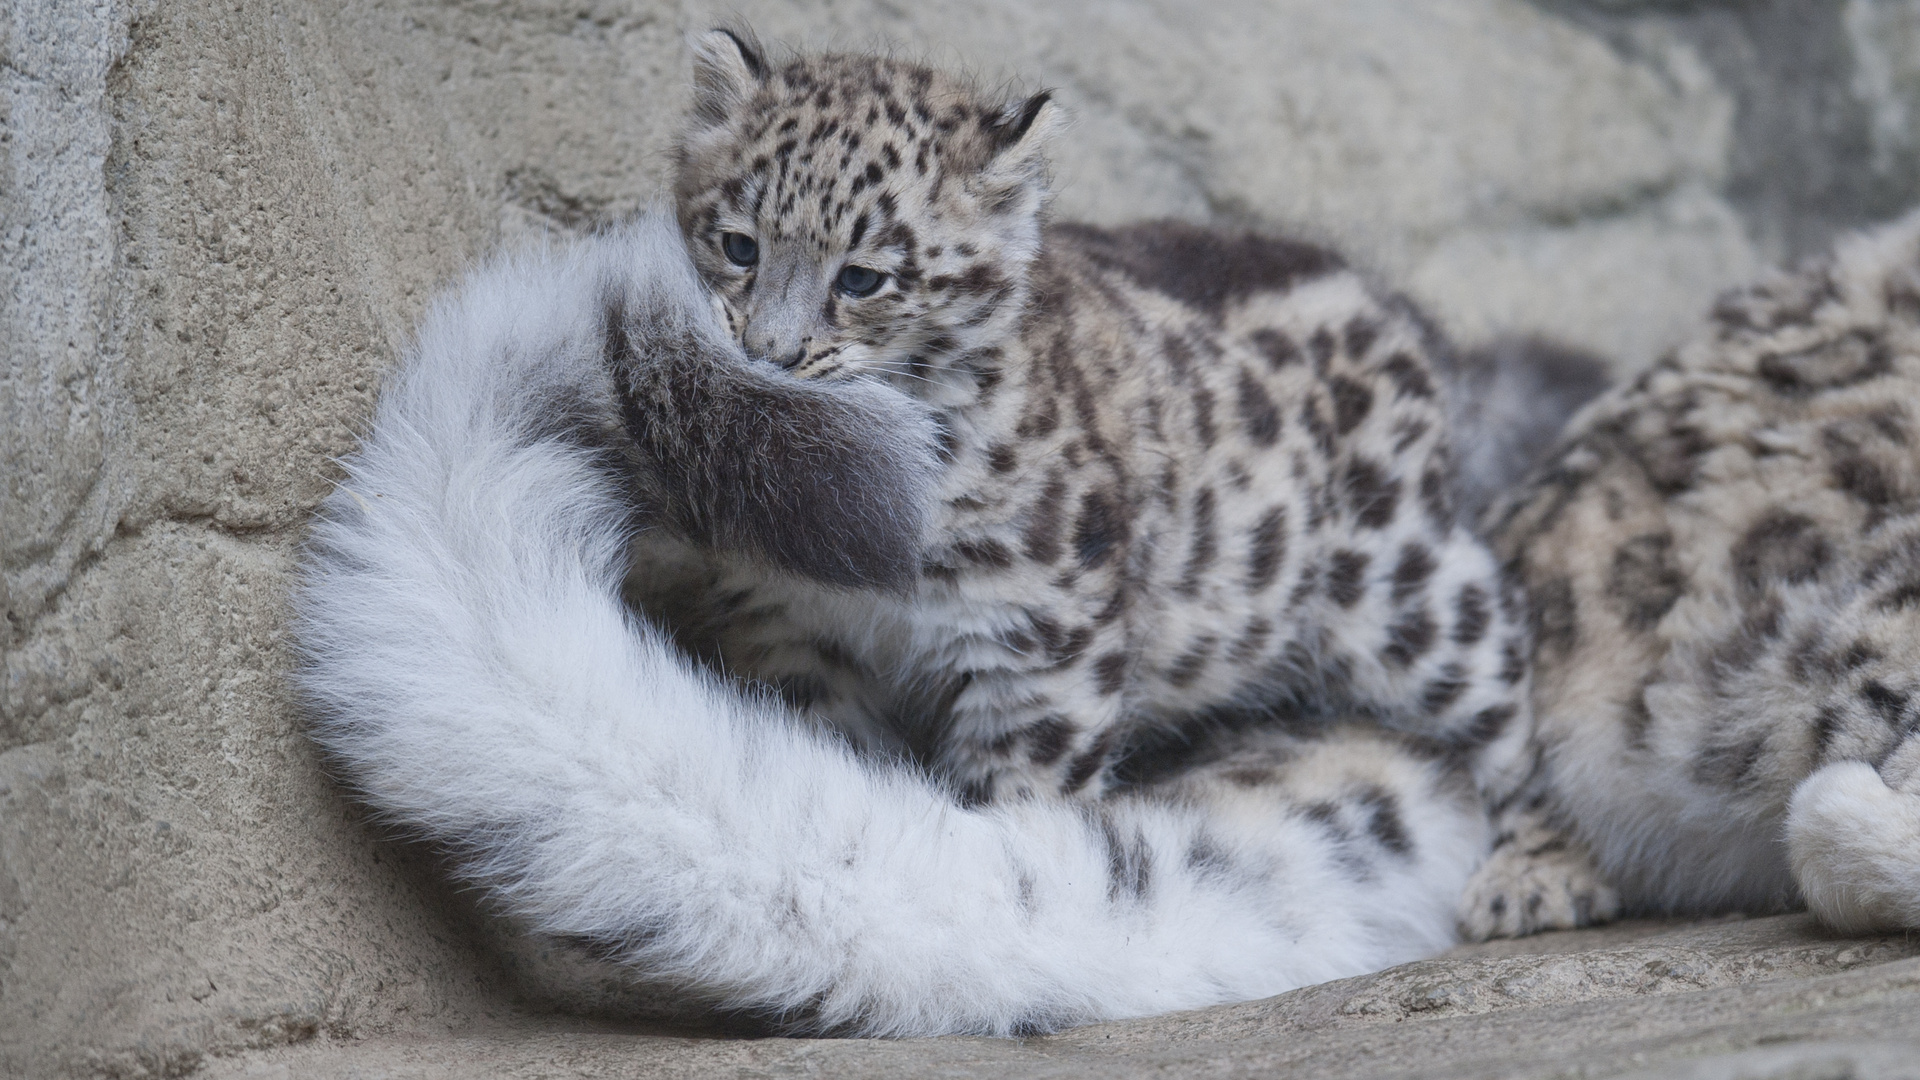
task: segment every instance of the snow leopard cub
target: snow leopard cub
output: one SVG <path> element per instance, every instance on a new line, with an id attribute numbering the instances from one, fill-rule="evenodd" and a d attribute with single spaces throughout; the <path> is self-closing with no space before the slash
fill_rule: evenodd
<path id="1" fill-rule="evenodd" d="M 1225 710 L 1368 720 L 1410 734 L 1433 752 L 1467 761 L 1483 789 L 1507 790 L 1529 766 L 1528 647 L 1519 598 L 1454 510 L 1435 334 L 1405 300 L 1375 292 L 1334 253 L 1315 246 L 1166 222 L 1112 230 L 1047 222 L 1044 141 L 1056 121 L 1048 93 L 1005 102 L 937 69 L 873 55 L 821 55 L 774 62 L 745 34 L 717 30 L 696 41 L 696 110 L 681 145 L 674 199 L 689 251 L 746 353 L 807 380 L 879 380 L 920 401 L 939 425 L 941 473 L 917 553 L 905 562 L 822 561 L 812 578 L 771 568 L 768 560 L 654 536 L 641 545 L 630 593 L 696 653 L 780 693 L 863 748 L 917 756 L 973 802 L 1034 796 L 1092 798 L 1113 787 L 1115 759 L 1142 733 Z M 636 442 L 670 459 L 674 425 L 632 422 Z M 1245 768 L 1248 785 L 1274 771 Z"/>
<path id="2" fill-rule="evenodd" d="M 1511 507 L 1495 535 L 1526 580 L 1535 631 L 1535 689 L 1544 761 L 1539 801 L 1592 854 L 1630 912 L 1776 911 L 1805 904 L 1838 929 L 1920 928 L 1920 412 L 1920 215 L 1842 244 L 1831 258 L 1723 299 L 1702 336 L 1578 419 L 1553 462 Z M 1506 891 L 1526 860 L 1499 850 L 1469 894 L 1466 921 L 1479 934 L 1513 928 L 1516 913 Z"/>

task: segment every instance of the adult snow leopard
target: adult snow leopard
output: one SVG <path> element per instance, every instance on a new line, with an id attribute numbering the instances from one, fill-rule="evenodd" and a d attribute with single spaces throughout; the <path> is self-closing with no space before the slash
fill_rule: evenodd
<path id="1" fill-rule="evenodd" d="M 1503 554 L 1527 581 L 1535 631 L 1535 696 L 1544 768 L 1534 798 L 1565 831 L 1572 845 L 1538 832 L 1503 844 L 1468 898 L 1466 924 L 1478 934 L 1513 928 L 1529 845 L 1562 860 L 1588 851 L 1629 912 L 1777 911 L 1805 904 L 1839 929 L 1920 928 L 1920 426 L 1920 215 L 1841 243 L 1832 256 L 1723 298 L 1701 336 L 1583 414 L 1543 474 L 1507 508 L 1495 530 Z"/>

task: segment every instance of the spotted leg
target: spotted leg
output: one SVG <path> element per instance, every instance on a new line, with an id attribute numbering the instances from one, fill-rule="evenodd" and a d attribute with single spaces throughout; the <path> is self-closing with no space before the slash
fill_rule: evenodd
<path id="1" fill-rule="evenodd" d="M 1493 810 L 1494 837 L 1487 857 L 1468 883 L 1460 902 L 1459 927 L 1462 937 L 1472 940 L 1522 936 L 1547 930 L 1575 928 L 1610 921 L 1620 913 L 1620 896 L 1602 877 L 1586 847 L 1554 820 L 1543 793 L 1531 792 Z"/>
<path id="2" fill-rule="evenodd" d="M 1363 545 L 1334 553 L 1325 576 L 1326 614 L 1322 664 L 1345 673 L 1345 690 L 1356 705 L 1379 716 L 1385 725 L 1432 740 L 1466 757 L 1482 792 L 1497 803 L 1510 797 L 1526 779 L 1532 763 L 1528 748 L 1532 733 L 1526 634 L 1516 593 L 1506 586 L 1490 551 L 1466 529 L 1455 527 L 1441 541 L 1383 531 Z"/>

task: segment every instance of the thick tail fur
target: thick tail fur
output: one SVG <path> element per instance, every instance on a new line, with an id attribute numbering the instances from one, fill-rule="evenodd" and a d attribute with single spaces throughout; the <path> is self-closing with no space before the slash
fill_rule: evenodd
<path id="1" fill-rule="evenodd" d="M 693 666 L 618 599 L 629 539 L 636 525 L 705 531 L 832 580 L 887 582 L 916 523 L 909 494 L 930 428 L 907 401 L 879 388 L 795 389 L 745 363 L 716 324 L 670 221 L 653 216 L 564 252 L 492 264 L 432 312 L 315 527 L 297 607 L 304 688 L 316 736 L 347 780 L 391 822 L 452 850 L 463 872 L 530 931 L 581 942 L 646 979 L 798 1029 L 884 1035 L 1017 1031 L 1251 998 L 1428 954 L 1451 941 L 1454 901 L 1484 841 L 1484 821 L 1438 765 L 1408 756 L 1387 772 L 1348 743 L 1295 759 L 1312 772 L 1307 809 L 1242 790 L 1211 804 L 1205 786 L 1177 797 L 966 808 L 909 764 L 864 759 L 786 712 Z M 864 456 L 901 487 L 902 499 L 793 498 L 782 467 L 818 473 Z M 819 509 L 826 528 L 864 528 L 869 546 L 841 563 L 740 523 Z M 738 456 L 705 480 L 674 461 L 694 407 L 711 410 L 707 452 Z M 741 506 L 700 511 L 689 484 L 739 484 Z M 670 391 L 622 414 L 615 380 Z M 1370 849 L 1383 799 L 1410 810 Z M 1338 802 L 1347 772 L 1366 780 L 1363 802 Z M 764 410 L 798 401 L 791 425 Z"/>

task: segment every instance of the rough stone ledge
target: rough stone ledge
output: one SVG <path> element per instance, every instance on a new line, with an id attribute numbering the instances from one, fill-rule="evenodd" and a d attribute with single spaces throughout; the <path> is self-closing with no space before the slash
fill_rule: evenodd
<path id="1" fill-rule="evenodd" d="M 523 1016 L 479 1030 L 347 1042 L 326 1040 L 206 1061 L 204 1075 L 215 1080 L 289 1077 L 419 1080 L 473 1076 L 524 1077 L 1012 1076 L 1058 1078 L 1123 1075 L 1362 1077 L 1670 1077 L 1697 1080 L 1920 1077 L 1920 1031 L 1907 1041 L 1887 1035 L 1912 1031 L 1920 1009 L 1920 935 L 1847 938 L 1826 933 L 1806 915 L 1693 923 L 1644 922 L 1458 949 L 1446 956 L 1249 1003 L 1135 1021 L 1100 1024 L 1024 1041 L 959 1038 L 892 1041 L 704 1038 L 656 1034 L 560 1017 Z"/>

